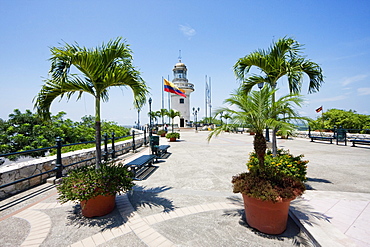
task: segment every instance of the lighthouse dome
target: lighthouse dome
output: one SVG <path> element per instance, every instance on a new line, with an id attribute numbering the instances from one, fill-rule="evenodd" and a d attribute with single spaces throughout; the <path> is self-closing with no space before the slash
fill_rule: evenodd
<path id="1" fill-rule="evenodd" d="M 175 67 L 177 68 L 178 67 L 186 67 L 184 63 L 178 62 L 180 63 L 176 63 Z"/>

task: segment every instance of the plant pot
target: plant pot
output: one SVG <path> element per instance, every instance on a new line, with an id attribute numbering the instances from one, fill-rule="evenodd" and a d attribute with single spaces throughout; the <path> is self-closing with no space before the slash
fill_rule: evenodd
<path id="1" fill-rule="evenodd" d="M 166 136 L 166 133 L 163 133 L 159 136 L 164 137 Z"/>
<path id="2" fill-rule="evenodd" d="M 274 203 L 271 201 L 264 201 L 242 194 L 244 202 L 245 213 L 247 222 L 251 227 L 256 229 L 263 233 L 270 234 L 280 234 L 284 232 L 286 228 L 287 224 L 290 201 L 294 199 Z"/>
<path id="3" fill-rule="evenodd" d="M 168 139 L 170 140 L 169 141 L 171 142 L 175 142 L 176 141 L 176 137 L 172 137 Z"/>
<path id="4" fill-rule="evenodd" d="M 250 135 L 255 135 L 255 132 L 250 132 Z"/>
<path id="5" fill-rule="evenodd" d="M 115 207 L 115 199 L 116 195 L 99 195 L 86 201 L 81 201 L 80 206 L 81 204 L 82 214 L 86 217 L 97 217 L 106 215 L 113 211 Z"/>

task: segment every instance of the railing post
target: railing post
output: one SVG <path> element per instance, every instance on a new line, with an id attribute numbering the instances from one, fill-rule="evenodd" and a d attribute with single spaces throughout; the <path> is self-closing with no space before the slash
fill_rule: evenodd
<path id="1" fill-rule="evenodd" d="M 57 137 L 56 140 L 57 155 L 56 156 L 56 163 L 55 167 L 56 171 L 56 177 L 57 179 L 62 177 L 62 174 L 63 168 L 61 155 L 62 151 L 61 152 L 62 146 L 61 140 L 62 141 L 60 137 Z"/>
<path id="2" fill-rule="evenodd" d="M 135 151 L 135 132 L 136 131 L 132 130 L 132 150 L 133 154 Z"/>
<path id="3" fill-rule="evenodd" d="M 115 157 L 115 134 L 116 133 L 112 132 L 112 159 L 116 158 Z"/>
<path id="4" fill-rule="evenodd" d="M 108 161 L 108 136 L 106 132 L 104 135 L 104 161 Z"/>

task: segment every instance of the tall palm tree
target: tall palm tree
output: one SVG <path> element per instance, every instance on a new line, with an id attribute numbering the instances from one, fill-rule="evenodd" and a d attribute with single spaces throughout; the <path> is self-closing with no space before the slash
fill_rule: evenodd
<path id="1" fill-rule="evenodd" d="M 171 118 L 172 122 L 171 120 L 172 126 L 172 132 L 174 132 L 174 118 L 177 116 L 181 117 L 180 116 L 180 112 L 173 109 L 171 109 L 167 112 L 167 116 Z"/>
<path id="2" fill-rule="evenodd" d="M 162 124 L 164 127 L 164 116 L 167 116 L 168 114 L 168 110 L 166 109 L 162 109 L 164 108 L 160 109 L 161 110 L 157 111 L 158 115 L 162 118 Z"/>
<path id="3" fill-rule="evenodd" d="M 234 70 L 236 77 L 242 81 L 243 90 L 247 93 L 249 93 L 254 85 L 261 83 L 267 83 L 271 88 L 275 89 L 280 78 L 287 75 L 289 88 L 291 93 L 300 93 L 302 85 L 302 81 L 305 73 L 309 78 L 309 83 L 308 92 L 311 93 L 318 92 L 323 82 L 323 77 L 322 70 L 318 64 L 306 59 L 301 55 L 302 45 L 295 40 L 291 38 L 284 37 L 275 42 L 269 49 L 265 50 L 260 49 L 249 54 L 242 58 L 240 58 L 234 66 Z M 272 142 L 274 156 L 276 154 L 276 129 L 273 129 L 273 135 Z M 254 74 L 250 75 L 250 71 L 254 66 L 261 71 L 261 74 Z M 273 95 L 272 102 L 275 102 L 275 95 Z"/>
<path id="4" fill-rule="evenodd" d="M 52 103 L 56 98 L 65 96 L 69 100 L 73 94 L 78 93 L 77 99 L 80 99 L 83 93 L 91 94 L 95 99 L 96 160 L 96 167 L 99 168 L 101 160 L 101 121 L 100 106 L 102 101 L 105 102 L 109 99 L 108 89 L 112 87 L 128 87 L 133 91 L 134 97 L 134 106 L 139 109 L 145 102 L 148 89 L 144 81 L 140 76 L 140 72 L 133 67 L 132 62 L 132 51 L 122 38 L 118 38 L 100 46 L 95 48 L 89 48 L 81 47 L 76 43 L 72 45 L 65 43 L 63 47 L 53 47 L 50 49 L 52 54 L 51 58 L 50 79 L 47 79 L 36 97 L 35 107 L 40 115 L 46 119 L 50 119 L 50 107 Z M 71 69 L 76 69 L 79 74 L 71 73 Z"/>
<path id="5" fill-rule="evenodd" d="M 287 120 L 298 119 L 305 119 L 300 117 L 294 108 L 296 106 L 300 107 L 303 101 L 302 97 L 298 94 L 290 94 L 279 98 L 276 102 L 272 102 L 273 95 L 275 94 L 276 90 L 266 86 L 261 91 L 253 91 L 249 94 L 245 93 L 242 87 L 237 90 L 227 99 L 223 102 L 233 107 L 232 108 L 224 107 L 219 109 L 214 113 L 222 112 L 227 113 L 230 117 L 231 124 L 238 126 L 249 124 L 255 133 L 254 140 L 254 147 L 261 169 L 264 169 L 264 158 L 267 146 L 263 134 L 264 128 L 269 127 L 283 129 L 292 129 L 295 127 Z M 215 135 L 218 135 L 228 127 L 225 125 L 218 127 L 208 135 L 208 141 Z"/>
<path id="6" fill-rule="evenodd" d="M 157 111 L 150 111 L 152 112 L 148 112 L 148 116 L 152 118 L 152 121 L 156 122 L 155 123 L 155 127 L 158 123 L 158 116 L 159 116 Z"/>

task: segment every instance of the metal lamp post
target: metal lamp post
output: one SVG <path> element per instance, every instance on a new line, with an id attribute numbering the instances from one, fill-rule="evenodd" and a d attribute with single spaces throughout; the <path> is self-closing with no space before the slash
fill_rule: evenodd
<path id="1" fill-rule="evenodd" d="M 149 113 L 150 117 L 149 130 L 149 135 L 151 138 L 152 134 L 152 117 L 151 110 L 152 98 L 149 98 Z"/>
<path id="2" fill-rule="evenodd" d="M 194 107 L 193 108 L 193 113 L 195 120 L 194 119 L 195 123 L 195 132 L 197 133 L 198 132 L 197 125 L 197 115 L 200 110 L 199 106 L 197 109 Z"/>

